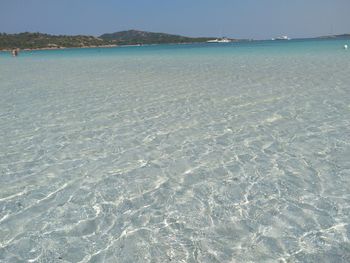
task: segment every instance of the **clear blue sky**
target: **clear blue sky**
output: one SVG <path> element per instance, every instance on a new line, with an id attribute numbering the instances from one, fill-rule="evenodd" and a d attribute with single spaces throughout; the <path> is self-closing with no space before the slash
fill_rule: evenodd
<path id="1" fill-rule="evenodd" d="M 325 35 L 332 33 L 350 33 L 350 0 L 123 0 L 0 0 L 0 32 L 13 33 L 26 31 L 59 34 L 82 34 L 99 35 L 106 32 L 113 32 L 130 29 L 136 29 L 159 32 L 163 32 L 194 36 L 221 36 L 262 39 L 286 34 L 292 37 L 301 37 Z"/>

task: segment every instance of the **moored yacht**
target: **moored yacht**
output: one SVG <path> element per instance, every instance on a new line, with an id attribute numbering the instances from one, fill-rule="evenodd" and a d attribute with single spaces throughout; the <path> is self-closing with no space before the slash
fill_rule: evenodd
<path id="1" fill-rule="evenodd" d="M 220 39 L 208 40 L 207 43 L 227 43 L 231 42 L 231 40 L 225 37 L 224 37 Z"/>
<path id="2" fill-rule="evenodd" d="M 280 36 L 282 37 L 272 38 L 272 40 L 292 40 L 287 36 Z"/>

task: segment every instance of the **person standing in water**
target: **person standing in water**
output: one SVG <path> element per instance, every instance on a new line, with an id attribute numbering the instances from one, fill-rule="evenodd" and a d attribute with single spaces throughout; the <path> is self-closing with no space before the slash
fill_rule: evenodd
<path id="1" fill-rule="evenodd" d="M 13 49 L 12 52 L 11 52 L 13 57 L 19 56 L 18 55 L 18 49 Z"/>

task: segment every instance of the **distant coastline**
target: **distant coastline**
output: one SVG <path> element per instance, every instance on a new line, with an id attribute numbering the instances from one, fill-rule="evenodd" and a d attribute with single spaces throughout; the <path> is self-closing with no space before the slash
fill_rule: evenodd
<path id="1" fill-rule="evenodd" d="M 76 49 L 81 49 L 98 48 L 111 48 L 118 47 L 118 45 L 103 45 L 97 46 L 91 45 L 93 46 L 89 46 L 71 47 L 51 47 L 33 48 L 24 48 L 19 50 L 24 51 L 28 51 L 53 50 L 59 50 Z M 14 49 L 0 49 L 0 52 L 10 52 Z"/>
<path id="2" fill-rule="evenodd" d="M 348 39 L 350 38 L 350 34 L 342 34 L 338 35 L 330 35 L 326 36 L 316 37 L 318 39 Z"/>
<path id="3" fill-rule="evenodd" d="M 7 51 L 14 49 L 29 50 L 52 50 L 70 48 L 86 48 L 109 47 L 137 45 L 164 44 L 202 43 L 216 38 L 206 37 L 187 37 L 178 35 L 174 35 L 162 33 L 157 33 L 134 30 L 127 30 L 129 31 L 124 31 L 113 33 L 104 34 L 98 37 L 81 35 L 74 36 L 62 35 L 54 35 L 39 33 L 32 33 L 28 32 L 15 34 L 0 33 L 0 50 Z"/>
<path id="4" fill-rule="evenodd" d="M 161 45 L 164 43 L 160 44 L 154 43 L 156 44 L 138 44 L 118 45 L 105 45 L 93 46 L 95 45 L 89 46 L 69 47 L 53 47 L 33 48 L 27 48 L 19 49 L 20 51 L 24 51 L 28 52 L 33 51 L 58 50 L 80 49 L 84 49 L 101 48 L 114 48 L 118 47 L 120 48 L 127 47 L 131 47 L 150 46 Z M 207 43 L 205 42 L 184 42 L 180 43 L 165 43 L 163 44 L 170 45 L 187 45 L 194 44 Z M 13 48 L 9 49 L 0 49 L 0 52 L 11 52 L 11 51 L 16 48 Z"/>
<path id="5" fill-rule="evenodd" d="M 157 33 L 134 30 L 130 30 L 113 33 L 104 34 L 98 37 L 82 35 L 73 36 L 63 35 L 53 35 L 41 33 L 32 33 L 28 32 L 15 34 L 0 33 L 0 52 L 8 52 L 15 49 L 19 49 L 25 51 L 48 50 L 59 50 L 77 48 L 108 48 L 117 47 L 138 46 L 164 44 L 188 44 L 212 42 L 221 42 L 215 37 L 188 37 L 163 33 Z M 302 39 L 350 39 L 350 34 L 342 34 L 340 35 L 334 35 L 306 38 Z M 226 38 L 228 42 L 255 41 L 253 40 Z"/>

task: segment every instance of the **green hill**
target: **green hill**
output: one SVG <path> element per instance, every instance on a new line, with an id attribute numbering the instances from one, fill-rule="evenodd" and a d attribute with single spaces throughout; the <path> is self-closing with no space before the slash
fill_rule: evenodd
<path id="1" fill-rule="evenodd" d="M 182 36 L 163 33 L 157 33 L 134 30 L 128 30 L 114 33 L 104 34 L 99 37 L 80 35 L 73 36 L 63 35 L 53 35 L 41 33 L 32 33 L 28 32 L 16 34 L 12 34 L 0 33 L 0 50 L 7 50 L 16 48 L 25 49 L 59 48 L 86 47 L 116 45 L 127 45 L 150 44 L 190 43 L 199 43 L 214 39 L 206 37 L 196 38 Z"/>
<path id="2" fill-rule="evenodd" d="M 178 43 L 205 42 L 214 38 L 204 38 L 206 37 L 199 38 L 195 38 L 169 34 L 163 33 L 156 33 L 143 31 L 133 30 L 127 30 L 129 31 L 124 31 L 113 33 L 104 34 L 99 37 L 104 40 L 111 41 L 114 43 L 121 45 L 149 44 L 157 44 Z"/>
<path id="3" fill-rule="evenodd" d="M 54 35 L 39 33 L 32 33 L 27 32 L 23 33 L 15 34 L 10 34 L 0 33 L 0 50 L 17 48 L 24 49 L 54 48 L 61 48 L 80 47 L 99 46 L 112 44 L 110 41 L 104 40 L 96 37 L 79 35 L 78 36 Z"/>

